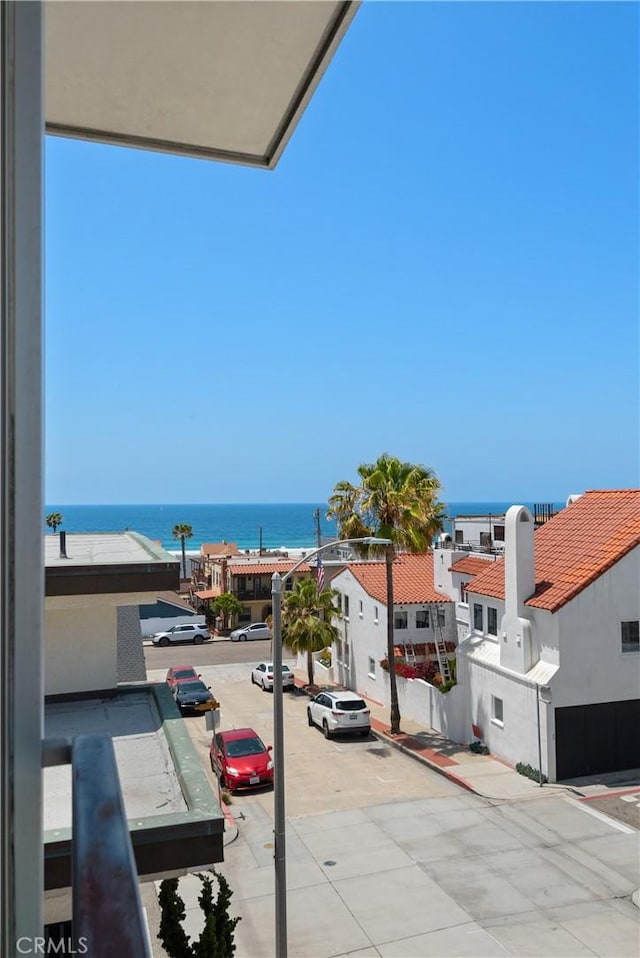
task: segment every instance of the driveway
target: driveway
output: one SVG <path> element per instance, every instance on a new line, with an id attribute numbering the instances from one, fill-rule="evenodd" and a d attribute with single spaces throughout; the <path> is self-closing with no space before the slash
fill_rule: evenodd
<path id="1" fill-rule="evenodd" d="M 605 816 L 589 814 L 582 803 L 561 795 L 510 801 L 487 800 L 465 791 L 414 760 L 373 740 L 325 741 L 321 733 L 305 726 L 305 697 L 286 695 L 288 936 L 290 955 L 317 958 L 333 956 L 520 956 L 636 956 L 639 950 L 638 911 L 629 898 L 640 883 L 638 832 Z M 237 839 L 225 847 L 223 870 L 233 890 L 232 908 L 243 918 L 236 929 L 237 958 L 272 958 L 274 951 L 272 792 L 235 796 L 231 808 L 238 825 Z M 270 742 L 272 698 L 250 684 L 247 666 L 221 666 L 203 674 L 222 702 L 222 727 L 251 724 Z M 180 882 L 187 907 L 187 931 L 197 936 L 201 917 L 195 900 L 200 882 L 190 876 Z M 206 763 L 208 738 L 202 718 L 185 720 Z"/>

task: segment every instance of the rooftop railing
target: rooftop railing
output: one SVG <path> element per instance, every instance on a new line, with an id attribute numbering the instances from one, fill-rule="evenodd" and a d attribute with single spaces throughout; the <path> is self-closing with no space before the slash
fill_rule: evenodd
<path id="1" fill-rule="evenodd" d="M 72 921 L 74 945 L 79 953 L 88 954 L 95 958 L 152 958 L 139 892 L 137 872 L 121 790 L 112 738 L 106 734 L 82 734 L 71 740 L 46 740 L 43 744 L 43 767 L 71 763 L 72 769 Z"/>

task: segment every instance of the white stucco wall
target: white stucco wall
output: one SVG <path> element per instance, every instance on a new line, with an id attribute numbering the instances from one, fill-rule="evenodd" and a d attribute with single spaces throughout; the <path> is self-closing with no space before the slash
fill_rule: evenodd
<path id="1" fill-rule="evenodd" d="M 640 653 L 621 653 L 621 621 L 640 620 L 640 547 L 637 547 L 563 608 L 556 614 L 559 639 L 560 670 L 553 688 L 554 705 L 558 707 L 635 699 L 640 698 Z"/>
<path id="2" fill-rule="evenodd" d="M 386 631 L 387 625 L 386 606 L 372 599 L 347 568 L 332 580 L 332 588 L 349 597 L 349 617 L 338 621 L 337 626 L 342 638 L 342 655 L 339 646 L 335 645 L 332 650 L 334 680 L 378 702 L 383 702 L 379 676 L 382 671 L 379 662 L 386 655 L 387 643 Z M 369 657 L 374 659 L 375 669 L 372 677 L 369 670 Z M 345 652 L 345 643 L 350 651 Z M 362 601 L 362 612 L 359 606 Z"/>
<path id="3" fill-rule="evenodd" d="M 116 641 L 117 633 L 117 608 L 121 605 L 129 606 L 155 601 L 156 593 L 115 593 L 103 595 L 50 596 L 45 599 L 45 695 L 65 694 L 115 688 L 117 681 Z"/>
<path id="4" fill-rule="evenodd" d="M 493 754 L 513 765 L 519 762 L 528 764 L 537 769 L 539 765 L 537 725 L 536 686 L 524 681 L 523 677 L 459 657 L 458 672 L 459 689 L 464 691 L 468 705 L 468 729 L 466 734 L 471 735 L 471 725 L 479 725 L 482 740 Z M 541 702 L 540 707 L 541 736 L 543 753 L 542 770 L 551 780 L 556 765 L 551 760 L 554 753 L 553 741 L 546 731 L 552 724 L 552 706 Z M 494 696 L 502 701 L 503 717 L 502 724 L 493 717 L 493 702 Z"/>

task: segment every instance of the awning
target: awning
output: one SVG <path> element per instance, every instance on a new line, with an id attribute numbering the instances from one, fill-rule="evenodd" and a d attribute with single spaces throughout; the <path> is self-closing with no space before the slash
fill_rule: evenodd
<path id="1" fill-rule="evenodd" d="M 205 600 L 211 599 L 216 597 L 219 593 L 212 590 L 202 590 L 194 593 L 197 598 Z"/>
<path id="2" fill-rule="evenodd" d="M 330 0 L 212 0 L 208 2 L 147 0 L 76 2 L 57 0 L 45 4 L 45 95 L 47 132 L 66 136 L 273 168 L 355 14 L 359 3 Z"/>

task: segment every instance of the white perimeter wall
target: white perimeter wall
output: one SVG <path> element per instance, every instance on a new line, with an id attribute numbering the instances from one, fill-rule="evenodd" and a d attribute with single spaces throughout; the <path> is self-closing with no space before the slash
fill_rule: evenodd
<path id="1" fill-rule="evenodd" d="M 537 720 L 537 687 L 524 681 L 523 677 L 496 669 L 490 665 L 472 661 L 460 656 L 458 663 L 458 689 L 464 693 L 467 713 L 465 732 L 471 737 L 472 725 L 480 726 L 482 740 L 492 753 L 512 765 L 522 762 L 535 768 L 539 767 Z M 542 752 L 542 771 L 552 780 L 555 769 L 553 742 L 547 732 L 552 728 L 552 706 L 540 701 L 540 717 Z M 503 723 L 494 718 L 493 698 L 502 699 Z"/>

